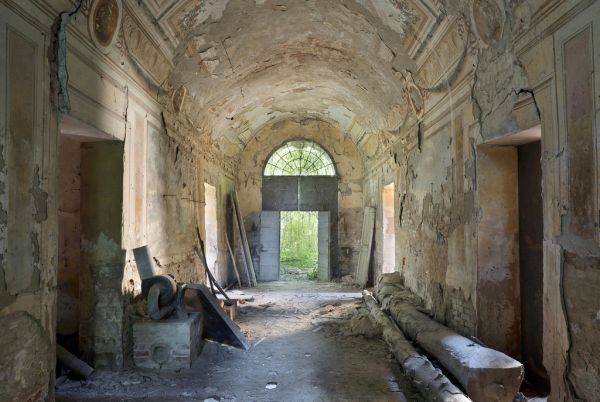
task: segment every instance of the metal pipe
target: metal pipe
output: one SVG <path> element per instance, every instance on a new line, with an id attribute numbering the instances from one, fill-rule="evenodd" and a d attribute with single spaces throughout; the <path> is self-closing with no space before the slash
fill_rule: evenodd
<path id="1" fill-rule="evenodd" d="M 133 251 L 137 266 L 140 277 L 142 280 L 158 275 L 158 273 L 151 258 L 149 249 L 147 245 L 136 248 L 134 248 Z"/>

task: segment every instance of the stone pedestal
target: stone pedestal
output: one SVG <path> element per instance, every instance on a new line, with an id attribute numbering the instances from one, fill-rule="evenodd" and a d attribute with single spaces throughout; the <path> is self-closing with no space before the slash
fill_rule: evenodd
<path id="1" fill-rule="evenodd" d="M 195 313 L 184 319 L 171 319 L 156 321 L 148 319 L 136 319 L 133 324 L 134 362 L 137 367 L 144 368 L 157 368 L 171 370 L 189 368 L 200 352 L 202 325 L 200 314 Z"/>

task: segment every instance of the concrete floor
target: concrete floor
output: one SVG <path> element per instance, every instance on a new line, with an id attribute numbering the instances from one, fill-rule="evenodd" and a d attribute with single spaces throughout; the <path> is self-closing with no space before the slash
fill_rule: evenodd
<path id="1" fill-rule="evenodd" d="M 360 293 L 354 288 L 338 284 L 322 284 L 306 281 L 301 282 L 276 282 L 253 289 L 233 292 L 238 297 L 254 298 L 241 306 L 237 322 L 253 345 L 247 353 L 207 341 L 200 356 L 191 369 L 182 370 L 178 373 L 153 370 L 128 370 L 120 373 L 98 372 L 90 381 L 67 381 L 57 388 L 57 401 L 93 400 L 112 401 L 140 400 L 157 401 L 191 400 L 198 401 L 408 401 L 423 400 L 404 378 L 381 338 L 350 335 L 350 318 L 355 317 L 360 303 Z"/>

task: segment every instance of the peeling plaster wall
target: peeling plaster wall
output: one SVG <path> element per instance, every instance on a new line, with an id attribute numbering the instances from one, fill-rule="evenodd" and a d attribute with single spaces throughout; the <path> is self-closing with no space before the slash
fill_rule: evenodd
<path id="1" fill-rule="evenodd" d="M 367 203 L 377 208 L 376 219 L 374 260 L 375 281 L 381 272 L 383 257 L 383 216 L 382 187 L 394 181 L 396 192 L 394 199 L 396 242 L 396 270 L 401 272 L 407 285 L 424 299 L 438 320 L 446 323 L 461 333 L 472 335 L 476 332 L 475 300 L 476 296 L 476 244 L 475 232 L 476 212 L 473 201 L 474 180 L 469 169 L 472 162 L 468 139 L 462 138 L 473 122 L 467 103 L 453 105 L 454 120 L 435 116 L 425 117 L 420 148 L 415 144 L 406 147 L 398 143 L 390 152 L 389 160 L 372 161 L 365 183 Z M 447 110 L 441 110 L 438 115 L 447 116 Z"/>
<path id="2" fill-rule="evenodd" d="M 600 77 L 590 73 L 600 61 L 600 40 L 591 38 L 591 30 L 600 30 L 600 3 L 591 1 L 538 2 L 532 4 L 522 3 L 513 5 L 512 11 L 515 16 L 515 51 L 526 75 L 541 114 L 544 221 L 544 322 L 543 327 L 544 365 L 550 375 L 552 391 L 551 400 L 599 400 L 600 396 L 597 380 L 600 372 L 597 341 L 600 328 L 597 313 L 600 309 L 600 301 L 589 293 L 592 286 L 596 291 L 600 274 L 598 238 L 598 199 L 591 196 L 598 193 L 598 156 L 599 148 L 592 121 L 598 121 L 599 110 L 592 99 L 600 94 Z M 536 32 L 544 31 L 540 38 Z"/>
<path id="3" fill-rule="evenodd" d="M 233 186 L 233 180 L 228 176 L 223 174 L 223 163 L 214 162 L 181 144 L 176 140 L 166 135 L 164 131 L 150 126 L 148 131 L 147 166 L 147 242 L 158 266 L 163 273 L 173 275 L 177 281 L 195 283 L 205 283 L 205 273 L 193 249 L 197 242 L 196 228 L 200 229 L 203 239 L 206 239 L 204 224 L 204 182 L 209 183 L 217 188 L 217 201 L 218 241 L 217 276 L 223 284 L 228 280 L 229 266 L 224 234 L 226 227 L 226 199 Z"/>
<path id="4" fill-rule="evenodd" d="M 339 272 L 337 276 L 354 274 L 358 259 L 362 226 L 363 202 L 363 187 L 362 183 L 364 174 L 362 158 L 352 140 L 330 124 L 319 120 L 308 119 L 299 121 L 285 120 L 271 124 L 260 131 L 244 149 L 240 155 L 238 172 L 236 180 L 238 187 L 240 206 L 253 248 L 253 256 L 257 255 L 256 245 L 258 244 L 258 223 L 259 214 L 262 209 L 262 178 L 264 166 L 271 153 L 288 140 L 301 138 L 316 141 L 333 157 L 339 177 L 338 185 L 339 199 Z"/>
<path id="5" fill-rule="evenodd" d="M 233 182 L 222 177 L 224 162 L 217 158 L 205 163 L 192 138 L 193 127 L 183 124 L 184 129 L 167 133 L 160 118 L 156 83 L 140 61 L 129 52 L 140 52 L 141 44 L 129 41 L 129 48 L 117 45 L 107 53 L 100 52 L 89 40 L 87 3 L 66 24 L 66 68 L 70 78 L 63 88 L 68 90 L 72 107 L 68 116 L 102 139 L 114 142 L 91 142 L 84 145 L 82 223 L 80 282 L 80 348 L 84 359 L 98 367 L 122 368 L 131 356 L 131 314 L 130 299 L 140 291 L 139 278 L 131 253 L 124 250 L 149 240 L 154 244 L 162 270 L 183 281 L 204 282 L 203 274 L 192 256 L 196 223 L 202 208 L 202 193 L 197 190 L 198 181 L 206 180 L 219 185 L 225 195 Z M 55 202 L 58 171 L 57 140 L 58 125 L 49 85 L 55 78 L 50 73 L 55 57 L 50 46 L 52 37 L 51 28 L 59 12 L 75 10 L 69 2 L 57 1 L 5 2 L 0 3 L 1 50 L 7 54 L 0 64 L 0 74 L 9 80 L 0 79 L 0 106 L 10 113 L 1 115 L 3 132 L 0 185 L 4 227 L 0 241 L 4 250 L 0 274 L 0 322 L 18 337 L 2 336 L 0 340 L 4 351 L 1 364 L 6 369 L 0 376 L 0 399 L 10 401 L 52 399 L 55 361 L 54 352 L 56 312 L 57 236 L 58 207 Z M 224 246 L 220 253 L 225 276 L 227 260 Z M 128 25 L 126 37 L 131 38 L 133 26 Z M 180 127 L 177 116 L 169 128 Z M 209 154 L 220 152 L 211 145 Z M 68 133 L 86 137 L 88 133 Z M 149 69 L 159 66 L 158 60 Z"/>
<path id="6" fill-rule="evenodd" d="M 197 242 L 196 227 L 203 233 L 203 182 L 207 181 L 220 189 L 219 222 L 225 222 L 225 197 L 232 185 L 232 180 L 223 175 L 227 164 L 213 143 L 197 138 L 194 127 L 174 110 L 170 92 L 158 90 L 157 86 L 170 62 L 165 60 L 152 27 L 134 2 L 124 2 L 122 34 L 109 52 L 104 56 L 88 42 L 87 11 L 85 7 L 71 19 L 69 26 L 67 66 L 70 75 L 69 90 L 72 117 L 115 140 L 121 140 L 122 153 L 111 160 L 102 161 L 93 169 L 121 168 L 123 179 L 121 190 L 113 189 L 112 202 L 119 202 L 118 194 L 122 193 L 119 237 L 110 237 L 84 242 L 92 256 L 87 264 L 89 273 L 85 289 L 91 293 L 82 304 L 87 310 L 82 330 L 81 347 L 85 356 L 99 366 L 119 367 L 131 365 L 132 342 L 131 327 L 133 316 L 131 300 L 140 293 L 141 284 L 131 249 L 148 243 L 158 269 L 182 282 L 205 283 L 204 273 L 193 250 Z M 219 279 L 225 283 L 229 267 L 224 242 L 219 242 Z M 101 254 L 112 260 L 96 262 L 100 239 L 106 247 L 113 241 L 119 248 L 103 249 Z M 119 176 L 114 172 L 104 177 Z"/>
<path id="7" fill-rule="evenodd" d="M 543 363 L 551 378 L 551 401 L 600 399 L 596 384 L 600 367 L 597 359 L 598 301 L 589 292 L 597 287 L 599 254 L 597 220 L 597 164 L 593 161 L 599 150 L 591 123 L 598 111 L 591 99 L 600 86 L 590 73 L 594 60 L 599 60 L 599 43 L 585 27 L 600 25 L 597 1 L 571 1 L 501 2 L 488 8 L 489 18 L 473 9 L 470 2 L 446 1 L 448 14 L 468 16 L 474 51 L 469 53 L 473 67 L 465 82 L 458 79 L 449 91 L 425 93 L 425 113 L 419 125 L 402 127 L 390 145 L 368 161 L 365 185 L 367 203 L 381 207 L 381 185 L 397 181 L 397 267 L 409 287 L 424 298 L 436 317 L 464 334 L 481 336 L 482 340 L 518 357 L 518 349 L 511 347 L 510 339 L 518 339 L 518 290 L 508 294 L 518 276 L 518 228 L 492 234 L 499 223 L 484 207 L 482 157 L 476 146 L 509 134 L 542 124 L 542 147 L 544 226 L 544 275 L 542 284 L 544 297 L 543 344 Z M 490 298 L 490 288 L 477 286 L 487 266 L 489 274 L 504 269 L 510 280 Z M 376 276 L 381 268 L 381 217 L 378 213 L 375 252 Z M 516 180 L 507 184 L 507 194 L 516 191 Z M 462 83 L 468 90 L 466 98 L 461 95 Z M 501 191 L 500 182 L 496 181 L 494 191 Z M 498 332 L 500 326 L 511 333 Z"/>
<path id="8" fill-rule="evenodd" d="M 3 330 L 0 339 L 2 351 L 0 381 L 0 401 L 15 401 L 52 399 L 54 378 L 56 307 L 57 220 L 55 194 L 55 171 L 57 143 L 56 116 L 49 104 L 49 67 L 45 53 L 50 43 L 49 28 L 52 20 L 33 21 L 24 18 L 24 14 L 10 9 L 2 2 L 0 8 L 0 104 L 0 323 Z"/>
<path id="9" fill-rule="evenodd" d="M 197 283 L 202 283 L 204 276 L 192 247 L 196 242 L 196 210 L 199 206 L 196 191 L 196 167 L 195 160 L 190 152 L 165 135 L 164 131 L 152 128 L 148 132 L 147 179 L 147 242 L 157 265 L 163 273 L 173 275 L 177 281 Z"/>

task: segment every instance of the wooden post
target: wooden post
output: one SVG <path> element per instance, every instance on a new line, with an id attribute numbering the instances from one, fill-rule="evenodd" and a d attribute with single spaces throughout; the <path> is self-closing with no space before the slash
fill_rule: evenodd
<path id="1" fill-rule="evenodd" d="M 242 286 L 240 278 L 240 275 L 237 266 L 236 259 L 231 247 L 229 238 L 227 232 L 228 231 L 225 231 L 225 235 L 227 247 L 229 253 L 232 259 L 233 266 L 237 281 L 239 287 L 241 288 Z"/>
<path id="2" fill-rule="evenodd" d="M 231 195 L 232 199 L 232 203 L 236 214 L 236 218 L 238 223 L 238 228 L 240 233 L 240 237 L 242 245 L 243 254 L 246 261 L 251 280 L 251 285 L 256 286 L 257 282 L 256 278 L 256 274 L 254 268 L 246 234 L 237 196 L 235 191 L 232 191 Z"/>
<path id="3" fill-rule="evenodd" d="M 363 287 L 367 285 L 368 280 L 370 263 L 371 259 L 375 219 L 375 208 L 371 207 L 364 207 L 364 214 L 361 241 L 361 245 L 355 281 L 358 285 Z"/>

